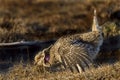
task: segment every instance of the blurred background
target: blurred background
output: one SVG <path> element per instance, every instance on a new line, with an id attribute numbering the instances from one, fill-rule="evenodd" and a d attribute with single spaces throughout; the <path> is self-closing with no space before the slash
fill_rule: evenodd
<path id="1" fill-rule="evenodd" d="M 93 13 L 94 8 L 95 9 L 97 9 L 97 13 L 100 25 L 104 24 L 107 21 L 113 20 L 115 16 L 111 17 L 111 13 L 112 15 L 115 11 L 120 10 L 120 1 L 118 0 L 0 0 L 0 42 L 12 42 L 24 40 L 25 41 L 31 41 L 35 40 L 46 41 L 53 39 L 57 39 L 62 36 L 82 32 L 90 31 L 91 29 Z M 120 11 L 119 14 L 120 16 Z"/>

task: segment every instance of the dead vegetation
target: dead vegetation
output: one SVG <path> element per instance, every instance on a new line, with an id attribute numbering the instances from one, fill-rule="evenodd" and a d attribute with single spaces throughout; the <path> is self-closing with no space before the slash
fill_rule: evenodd
<path id="1" fill-rule="evenodd" d="M 120 63 L 118 62 L 116 63 L 115 63 L 111 65 L 107 64 L 101 65 L 97 68 L 93 68 L 93 67 L 90 69 L 80 74 L 81 73 L 74 73 L 62 71 L 63 72 L 48 72 L 44 70 L 46 69 L 38 67 L 31 64 L 27 64 L 19 63 L 21 64 L 16 64 L 11 68 L 10 68 L 8 72 L 1 74 L 0 75 L 0 80 L 105 80 L 103 79 L 108 80 L 119 80 L 120 78 Z"/>

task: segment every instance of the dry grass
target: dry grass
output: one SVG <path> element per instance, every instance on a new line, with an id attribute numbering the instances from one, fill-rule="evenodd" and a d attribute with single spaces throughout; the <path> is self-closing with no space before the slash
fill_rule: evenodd
<path id="1" fill-rule="evenodd" d="M 78 73 L 72 73 L 67 71 L 59 72 L 48 72 L 41 68 L 33 65 L 31 64 L 25 64 L 19 63 L 21 64 L 15 64 L 11 69 L 10 67 L 9 71 L 3 74 L 0 74 L 0 80 L 119 80 L 120 78 L 120 62 L 116 62 L 115 64 L 111 64 L 111 65 L 106 64 L 102 65 L 97 68 L 92 68 L 80 74 Z"/>

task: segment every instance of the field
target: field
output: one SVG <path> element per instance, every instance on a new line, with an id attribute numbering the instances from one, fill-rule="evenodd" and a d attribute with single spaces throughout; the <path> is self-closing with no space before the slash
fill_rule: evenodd
<path id="1" fill-rule="evenodd" d="M 80 74 L 78 73 L 64 72 L 66 71 L 62 72 L 53 72 L 55 73 L 44 71 L 44 70 L 39 68 L 36 66 L 31 65 L 27 64 L 29 65 L 23 64 L 25 65 L 21 64 L 19 64 L 13 65 L 15 66 L 11 68 L 9 72 L 1 74 L 0 75 L 0 80 L 119 80 L 120 78 L 120 63 L 118 62 L 113 65 L 107 65 L 109 64 L 98 66 L 100 67 L 96 69 L 94 68 L 89 69 L 91 70 L 87 70 L 87 71 Z"/>
<path id="2" fill-rule="evenodd" d="M 107 28 L 105 26 L 104 33 L 105 38 L 103 47 L 105 48 L 101 50 L 100 54 L 96 60 L 98 62 L 99 66 L 100 67 L 95 68 L 93 67 L 80 74 L 78 73 L 73 73 L 65 71 L 61 72 L 49 72 L 44 69 L 34 65 L 33 64 L 33 60 L 31 60 L 32 62 L 23 62 L 22 60 L 19 62 L 4 62 L 0 61 L 0 80 L 119 80 L 120 78 L 120 60 L 119 62 L 120 56 L 120 22 L 119 24 L 120 19 L 120 15 L 119 16 L 118 14 L 118 19 L 114 13 L 116 10 L 120 13 L 120 1 L 118 0 L 66 0 L 0 0 L 0 43 L 4 43 L 22 41 L 43 41 L 56 40 L 60 37 L 64 35 L 68 35 L 77 33 L 81 33 L 86 32 L 91 30 L 92 21 L 93 13 L 94 9 L 96 9 L 99 22 L 100 25 L 103 25 L 104 23 L 108 23 Z M 8 65 L 8 67 L 4 69 L 4 65 Z M 3 53 L 1 52 L 0 52 L 1 55 Z M 104 46 L 106 44 L 108 45 Z"/>

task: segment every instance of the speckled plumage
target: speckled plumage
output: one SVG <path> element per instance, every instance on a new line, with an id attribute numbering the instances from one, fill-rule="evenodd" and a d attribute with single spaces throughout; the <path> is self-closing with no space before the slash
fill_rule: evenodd
<path id="1" fill-rule="evenodd" d="M 96 15 L 95 14 L 92 27 L 92 31 L 90 32 L 85 33 L 81 34 L 70 35 L 68 36 L 64 36 L 57 40 L 52 46 L 47 49 L 46 48 L 46 53 L 42 53 L 44 54 L 46 54 L 44 55 L 49 54 L 50 58 L 48 62 L 51 67 L 55 66 L 57 67 L 56 65 L 60 66 L 64 69 L 66 70 L 70 69 L 71 71 L 75 71 L 75 70 L 79 72 L 83 71 L 86 67 L 88 67 L 93 64 L 93 59 L 95 59 L 100 49 L 101 44 L 102 46 L 103 40 L 101 28 L 99 28 L 99 24 L 98 26 Z M 38 61 L 39 61 L 43 60 L 41 59 L 37 59 L 36 57 L 35 61 L 38 65 Z"/>

